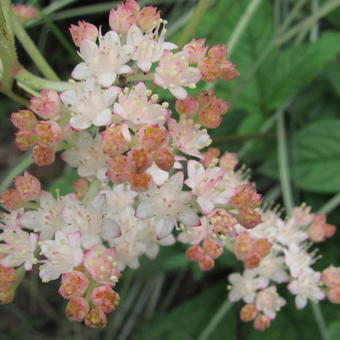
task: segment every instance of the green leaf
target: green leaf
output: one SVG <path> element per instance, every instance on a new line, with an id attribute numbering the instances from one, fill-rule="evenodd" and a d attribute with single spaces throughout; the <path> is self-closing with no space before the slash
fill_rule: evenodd
<path id="1" fill-rule="evenodd" d="M 245 135 L 258 132 L 260 128 L 263 124 L 264 123 L 264 119 L 262 115 L 256 114 L 249 114 L 241 123 L 238 129 L 237 133 L 240 135 Z"/>
<path id="2" fill-rule="evenodd" d="M 340 33 L 328 31 L 322 34 L 317 42 L 287 48 L 278 56 L 276 68 L 268 71 L 273 79 L 269 94 L 270 102 L 270 108 L 275 109 L 282 105 L 285 100 L 299 91 L 309 83 L 312 79 L 316 77 L 326 64 L 329 61 L 335 57 L 340 50 Z"/>
<path id="3" fill-rule="evenodd" d="M 289 155 L 291 174 L 294 184 L 299 188 L 308 191 L 324 193 L 332 193 L 340 191 L 340 131 L 340 119 L 317 120 L 296 133 L 290 141 Z M 263 172 L 270 176 L 277 178 L 278 176 L 276 157 L 274 154 L 265 164 L 262 168 Z"/>

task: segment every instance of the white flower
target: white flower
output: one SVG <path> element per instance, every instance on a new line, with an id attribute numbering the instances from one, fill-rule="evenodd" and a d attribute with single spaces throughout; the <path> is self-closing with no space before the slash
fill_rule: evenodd
<path id="1" fill-rule="evenodd" d="M 165 89 L 169 89 L 172 94 L 178 99 L 185 99 L 187 96 L 187 92 L 184 87 L 196 88 L 195 84 L 201 79 L 201 75 L 200 71 L 196 68 L 189 66 L 190 58 L 188 54 L 182 51 L 175 54 L 169 51 L 165 51 L 163 55 L 159 61 L 159 65 L 156 69 L 155 79 L 155 84 Z"/>
<path id="2" fill-rule="evenodd" d="M 188 226 L 194 226 L 199 224 L 199 219 L 195 211 L 186 205 L 193 199 L 191 192 L 182 192 L 184 174 L 182 172 L 178 172 L 160 187 L 153 187 L 145 195 L 138 206 L 136 212 L 136 217 L 143 219 L 155 216 L 155 224 L 156 234 L 159 239 L 165 238 L 168 234 L 169 235 L 176 224 L 179 221 Z"/>
<path id="3" fill-rule="evenodd" d="M 291 245 L 292 244 L 298 244 L 309 238 L 308 233 L 297 226 L 294 219 L 290 218 L 289 220 L 283 221 L 278 220 L 277 227 L 278 227 L 277 238 L 276 237 L 277 242 L 281 243 L 287 246 Z"/>
<path id="4" fill-rule="evenodd" d="M 214 208 L 216 204 L 227 204 L 230 199 L 235 193 L 235 189 L 227 185 L 224 180 L 224 172 L 222 168 L 217 167 L 205 169 L 201 163 L 193 160 L 189 160 L 188 165 L 188 178 L 184 183 L 191 188 L 193 193 L 198 196 L 197 200 L 204 214 L 210 213 Z"/>
<path id="5" fill-rule="evenodd" d="M 20 207 L 20 209 L 12 211 L 8 213 L 4 213 L 0 214 L 0 228 L 6 231 L 12 231 L 16 229 L 16 228 L 20 226 L 20 219 L 24 213 L 24 209 Z"/>
<path id="6" fill-rule="evenodd" d="M 108 239 L 108 241 L 111 247 L 115 247 L 116 251 L 116 260 L 121 271 L 127 266 L 131 268 L 135 268 L 139 267 L 139 257 L 144 254 L 150 258 L 155 258 L 158 253 L 160 244 L 164 246 L 173 244 L 176 241 L 171 233 L 165 238 L 161 240 L 158 240 L 155 234 L 154 219 L 142 220 L 135 217 L 135 210 L 131 207 L 126 207 L 125 209 L 116 215 L 115 220 L 120 227 L 121 233 L 120 237 Z"/>
<path id="7" fill-rule="evenodd" d="M 146 171 L 146 173 L 150 174 L 154 183 L 159 186 L 160 186 L 169 179 L 169 172 L 161 169 L 154 163 L 153 163 L 151 167 L 149 167 Z"/>
<path id="8" fill-rule="evenodd" d="M 99 138 L 93 138 L 89 132 L 85 131 L 81 131 L 75 133 L 70 141 L 71 148 L 63 152 L 62 156 L 63 160 L 73 167 L 77 168 L 78 176 L 84 177 L 88 177 L 95 176 L 101 180 L 105 180 L 106 164 L 107 159 L 108 159 L 107 155 L 103 153 L 100 142 Z"/>
<path id="9" fill-rule="evenodd" d="M 281 297 L 279 295 L 275 286 L 271 286 L 267 288 L 262 290 L 257 294 L 256 301 L 256 307 L 258 311 L 261 311 L 267 316 L 271 319 L 275 319 L 277 311 L 279 311 L 286 303 L 286 301 Z"/>
<path id="10" fill-rule="evenodd" d="M 260 263 L 256 268 L 249 270 L 260 277 L 267 278 L 265 279 L 271 280 L 278 283 L 286 282 L 289 280 L 289 276 L 287 272 L 284 260 L 284 257 L 280 256 L 276 253 L 271 253 L 263 258 Z"/>
<path id="11" fill-rule="evenodd" d="M 202 158 L 202 154 L 198 151 L 210 145 L 212 141 L 209 135 L 205 129 L 201 130 L 195 125 L 192 119 L 181 118 L 179 122 L 173 119 L 169 119 L 168 124 L 170 131 L 172 137 L 175 145 L 179 150 L 189 155 L 196 156 L 194 157 Z"/>
<path id="12" fill-rule="evenodd" d="M 68 235 L 58 230 L 55 235 L 55 240 L 48 240 L 41 242 L 41 253 L 48 259 L 42 261 L 44 264 L 40 266 L 40 271 L 39 275 L 43 282 L 47 282 L 58 278 L 62 274 L 69 272 L 82 263 L 83 259 L 83 253 L 80 247 L 80 234 L 76 232 Z"/>
<path id="13" fill-rule="evenodd" d="M 132 59 L 136 61 L 139 68 L 144 72 L 149 72 L 153 62 L 155 62 L 159 60 L 165 50 L 171 50 L 177 47 L 174 43 L 164 42 L 166 30 L 164 28 L 159 34 L 159 28 L 153 32 L 150 32 L 144 35 L 140 28 L 135 25 L 132 25 L 128 32 L 127 37 L 127 45 L 132 46 L 135 51 L 132 56 Z"/>
<path id="14" fill-rule="evenodd" d="M 136 191 L 131 190 L 129 184 L 120 184 L 118 185 L 114 185 L 112 189 L 103 190 L 99 192 L 94 201 L 100 198 L 100 196 L 104 196 L 105 199 L 104 206 L 106 217 L 115 218 L 115 215 L 123 211 L 124 209 L 133 205 L 137 195 Z"/>
<path id="15" fill-rule="evenodd" d="M 156 124 L 163 125 L 170 116 L 170 111 L 165 107 L 156 103 L 155 101 L 149 99 L 149 94 L 144 82 L 140 82 L 130 90 L 125 90 L 119 95 L 117 104 L 115 103 L 113 111 L 117 115 L 128 122 L 133 128 L 135 125 L 148 124 Z"/>
<path id="16" fill-rule="evenodd" d="M 132 46 L 127 45 L 122 47 L 119 36 L 115 31 L 109 31 L 103 36 L 99 32 L 99 46 L 91 40 L 85 39 L 81 42 L 79 55 L 84 61 L 76 66 L 76 67 L 72 73 L 72 77 L 76 79 L 83 80 L 92 77 L 96 77 L 101 85 L 105 87 L 109 87 L 115 82 L 117 74 L 130 73 L 131 69 L 126 63 L 130 60 L 133 50 Z"/>
<path id="17" fill-rule="evenodd" d="M 42 191 L 40 198 L 40 207 L 36 210 L 28 211 L 24 213 L 20 219 L 20 224 L 24 227 L 34 231 L 40 233 L 40 240 L 46 240 L 52 238 L 57 230 L 61 230 L 64 225 L 64 221 L 61 215 L 61 211 L 63 206 L 63 200 L 57 200 L 48 192 Z"/>
<path id="18" fill-rule="evenodd" d="M 306 252 L 304 247 L 301 247 L 293 243 L 287 248 L 289 249 L 284 249 L 285 261 L 285 262 L 289 269 L 292 276 L 295 277 L 299 276 L 301 272 L 310 267 L 313 263 L 314 262 L 312 256 L 307 252 Z"/>
<path id="19" fill-rule="evenodd" d="M 301 272 L 299 274 L 288 286 L 289 291 L 293 294 L 296 295 L 295 302 L 297 308 L 301 309 L 305 307 L 308 299 L 316 302 L 321 300 L 325 298 L 325 294 L 320 287 L 322 282 L 321 281 L 321 273 L 309 269 Z"/>
<path id="20" fill-rule="evenodd" d="M 234 273 L 228 276 L 228 278 L 232 286 L 229 295 L 229 299 L 232 303 L 242 299 L 247 303 L 253 303 L 255 299 L 256 294 L 256 290 L 265 288 L 268 284 L 268 280 L 263 278 L 259 278 L 254 276 L 253 272 L 245 270 L 242 276 L 240 273 Z"/>
<path id="21" fill-rule="evenodd" d="M 37 245 L 38 235 L 34 233 L 28 233 L 24 231 L 19 228 L 16 228 L 15 231 L 6 231 L 1 234 L 1 238 L 5 243 L 0 245 L 0 253 L 5 255 L 1 261 L 1 265 L 9 267 L 15 267 L 19 266 L 23 264 L 26 270 L 31 270 L 33 264 L 37 263 L 34 253 Z"/>
<path id="22" fill-rule="evenodd" d="M 63 92 L 60 96 L 63 102 L 74 114 L 70 120 L 70 124 L 74 129 L 79 130 L 86 129 L 92 125 L 98 126 L 102 126 L 110 124 L 112 120 L 112 116 L 111 107 L 121 89 L 117 87 L 111 87 L 107 89 L 103 90 L 100 87 L 96 82 L 95 78 L 89 78 L 85 83 L 85 87 L 80 87 L 76 89 Z"/>
<path id="23" fill-rule="evenodd" d="M 204 216 L 200 218 L 200 225 L 197 226 L 193 228 L 187 228 L 178 235 L 178 241 L 183 242 L 181 243 L 191 244 L 193 245 L 201 243 L 203 239 L 207 238 L 210 235 L 212 235 L 212 227 L 208 222 L 208 220 L 206 216 Z"/>
<path id="24" fill-rule="evenodd" d="M 70 195 L 69 205 L 63 209 L 62 214 L 66 224 L 66 226 L 63 230 L 65 233 L 80 232 L 80 236 L 81 244 L 85 249 L 89 249 L 100 243 L 102 235 L 109 233 L 111 237 L 118 237 L 120 234 L 120 229 L 116 222 L 112 219 L 103 217 L 103 205 L 104 203 L 97 199 L 87 203 L 81 203 L 76 198 L 72 199 Z"/>

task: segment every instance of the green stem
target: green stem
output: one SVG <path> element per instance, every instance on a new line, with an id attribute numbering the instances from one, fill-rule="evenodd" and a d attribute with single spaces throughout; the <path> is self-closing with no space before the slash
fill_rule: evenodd
<path id="1" fill-rule="evenodd" d="M 78 0 L 59 0 L 54 2 L 53 2 L 48 6 L 44 8 L 42 12 L 40 17 L 36 19 L 30 21 L 25 24 L 26 27 L 29 27 L 34 26 L 38 24 L 43 20 L 44 16 L 45 16 L 49 15 L 70 4 Z"/>
<path id="2" fill-rule="evenodd" d="M 92 181 L 86 194 L 84 200 L 87 201 L 88 201 L 95 197 L 100 190 L 101 186 L 101 181 L 97 179 L 96 179 Z"/>
<path id="3" fill-rule="evenodd" d="M 24 266 L 19 267 L 16 271 L 16 281 L 12 288 L 14 292 L 20 284 L 24 277 L 26 272 Z"/>
<path id="4" fill-rule="evenodd" d="M 280 33 L 284 32 L 290 25 L 298 14 L 300 10 L 307 0 L 301 0 L 297 2 L 296 3 L 295 5 L 280 27 L 279 30 Z"/>
<path id="5" fill-rule="evenodd" d="M 45 77 L 51 80 L 59 80 L 59 78 L 47 62 L 40 52 L 17 18 L 13 15 L 12 20 L 13 28 L 16 36 L 20 42 L 27 53 L 38 68 Z"/>
<path id="6" fill-rule="evenodd" d="M 330 336 L 329 336 L 327 327 L 319 304 L 312 301 L 311 302 L 312 309 L 313 311 L 314 317 L 318 325 L 319 330 L 322 338 L 322 340 L 330 340 Z"/>
<path id="7" fill-rule="evenodd" d="M 180 37 L 178 44 L 179 48 L 181 48 L 187 43 L 188 43 L 193 36 L 200 21 L 203 16 L 208 9 L 211 3 L 211 0 L 200 0 L 191 18 Z"/>
<path id="8" fill-rule="evenodd" d="M 340 0 L 333 0 L 335 1 L 330 1 L 325 5 L 322 7 L 315 13 L 304 20 L 300 23 L 295 26 L 276 40 L 275 44 L 278 46 L 282 45 L 285 42 L 289 40 L 302 30 L 307 29 L 311 27 L 321 18 L 340 6 Z"/>
<path id="9" fill-rule="evenodd" d="M 336 207 L 340 205 L 340 193 L 339 193 L 334 196 L 324 205 L 319 209 L 319 213 L 328 214 L 333 211 Z"/>
<path id="10" fill-rule="evenodd" d="M 146 81 L 150 81 L 154 80 L 154 73 L 150 73 L 146 74 L 138 73 L 140 74 L 130 75 L 126 76 L 126 81 L 129 82 Z"/>
<path id="11" fill-rule="evenodd" d="M 283 198 L 285 208 L 288 215 L 292 215 L 291 214 L 293 207 L 293 199 L 291 186 L 290 182 L 289 165 L 287 149 L 287 145 L 285 135 L 284 111 L 285 110 L 281 108 L 278 113 L 277 122 L 277 131 L 278 159 L 280 180 Z"/>
<path id="12" fill-rule="evenodd" d="M 26 152 L 25 154 L 20 157 L 16 163 L 5 176 L 0 185 L 0 192 L 1 192 L 6 189 L 11 185 L 13 178 L 19 175 L 25 170 L 33 163 L 32 159 L 31 152 Z"/>
<path id="13" fill-rule="evenodd" d="M 54 90 L 59 92 L 74 89 L 76 85 L 73 82 L 55 81 L 46 79 L 36 76 L 25 69 L 21 69 L 16 75 L 15 78 L 20 81 L 25 85 L 27 85 L 33 89 L 39 90 L 44 89 Z"/>
<path id="14" fill-rule="evenodd" d="M 250 21 L 255 13 L 257 8 L 261 4 L 262 0 L 253 0 L 249 2 L 249 3 L 236 27 L 232 33 L 227 43 L 228 48 L 229 56 L 232 54 L 237 43 L 244 32 Z"/>
<path id="15" fill-rule="evenodd" d="M 210 320 L 207 325 L 203 330 L 199 337 L 198 336 L 198 340 L 208 340 L 211 334 L 225 316 L 228 312 L 232 306 L 232 305 L 227 299 L 220 307 Z"/>
<path id="16" fill-rule="evenodd" d="M 310 33 L 310 41 L 313 42 L 317 40 L 319 33 L 319 23 L 317 20 L 314 25 L 312 27 Z M 315 16 L 319 9 L 319 0 L 312 0 L 311 6 L 312 8 L 313 16 L 314 14 Z"/>

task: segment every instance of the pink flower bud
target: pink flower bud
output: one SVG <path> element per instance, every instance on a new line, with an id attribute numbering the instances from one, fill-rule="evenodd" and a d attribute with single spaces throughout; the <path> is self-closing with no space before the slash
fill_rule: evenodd
<path id="1" fill-rule="evenodd" d="M 16 272 L 14 268 L 10 267 L 8 267 L 2 266 L 0 263 L 0 292 L 6 291 L 11 289 L 15 283 L 17 278 Z"/>
<path id="2" fill-rule="evenodd" d="M 253 304 L 247 304 L 243 306 L 240 312 L 240 319 L 244 322 L 249 322 L 254 320 L 256 316 L 257 312 L 256 306 Z"/>
<path id="3" fill-rule="evenodd" d="M 222 120 L 221 116 L 225 114 L 229 110 L 230 104 L 222 99 L 216 97 L 214 90 L 208 90 L 210 91 L 205 91 L 200 94 L 199 99 L 200 108 L 199 113 L 200 123 L 204 126 L 210 128 L 217 128 L 221 124 Z"/>
<path id="4" fill-rule="evenodd" d="M 147 150 L 151 151 L 156 149 L 163 145 L 167 140 L 168 136 L 168 131 L 164 128 L 156 124 L 152 125 L 147 125 L 141 128 L 138 132 L 138 140 L 141 145 Z"/>
<path id="5" fill-rule="evenodd" d="M 23 22 L 34 19 L 39 17 L 39 11 L 37 8 L 30 6 L 21 4 L 17 4 L 12 7 L 12 10 L 16 17 L 17 17 Z"/>
<path id="6" fill-rule="evenodd" d="M 120 298 L 118 294 L 109 286 L 101 286 L 94 289 L 91 296 L 94 306 L 105 313 L 110 313 L 115 310 L 116 307 L 119 303 Z"/>
<path id="7" fill-rule="evenodd" d="M 215 45 L 209 49 L 208 56 L 213 58 L 217 61 L 224 61 L 227 57 L 228 56 L 227 47 L 226 45 Z"/>
<path id="8" fill-rule="evenodd" d="M 268 255 L 269 254 L 272 247 L 272 243 L 265 239 L 266 238 L 255 239 L 252 245 L 252 249 L 251 251 L 260 255 L 262 258 Z"/>
<path id="9" fill-rule="evenodd" d="M 166 147 L 162 147 L 155 151 L 155 152 L 153 156 L 155 162 L 159 168 L 165 171 L 169 171 L 173 168 L 175 160 L 174 155 L 170 149 Z"/>
<path id="10" fill-rule="evenodd" d="M 200 269 L 204 271 L 208 271 L 214 268 L 215 264 L 215 263 L 214 259 L 210 257 L 211 256 L 205 254 L 199 261 L 199 265 Z"/>
<path id="11" fill-rule="evenodd" d="M 218 162 L 218 158 L 220 154 L 220 150 L 217 148 L 210 147 L 206 152 L 202 152 L 202 156 L 203 158 L 199 161 L 207 168 L 211 166 L 215 166 Z"/>
<path id="12" fill-rule="evenodd" d="M 77 181 L 73 184 L 73 187 L 75 191 L 76 195 L 78 199 L 78 200 L 82 200 L 84 197 L 88 189 L 88 184 L 86 180 L 85 179 L 81 179 Z"/>
<path id="13" fill-rule="evenodd" d="M 236 218 L 240 224 L 244 227 L 248 229 L 254 228 L 257 225 L 262 222 L 262 218 L 261 216 L 256 210 L 247 208 L 240 211 L 240 212 L 237 216 L 236 214 Z"/>
<path id="14" fill-rule="evenodd" d="M 125 0 L 125 3 L 124 4 L 126 9 L 127 9 L 132 12 L 132 13 L 136 15 L 137 13 L 140 9 L 140 7 L 137 1 L 135 0 Z"/>
<path id="15" fill-rule="evenodd" d="M 19 193 L 23 201 L 28 201 L 36 199 L 40 196 L 41 190 L 41 185 L 39 180 L 35 177 L 31 175 L 26 171 L 23 176 L 18 176 L 14 178 L 14 184 Z"/>
<path id="16" fill-rule="evenodd" d="M 9 304 L 13 302 L 14 296 L 15 293 L 13 289 L 9 289 L 7 290 L 1 290 L 0 293 L 0 304 Z"/>
<path id="17" fill-rule="evenodd" d="M 137 25 L 144 31 L 150 31 L 155 28 L 158 24 L 160 19 L 160 14 L 156 7 L 151 6 L 147 6 L 145 7 L 144 7 L 137 13 L 136 18 Z"/>
<path id="18" fill-rule="evenodd" d="M 0 198 L 2 202 L 3 207 L 8 210 L 16 210 L 22 207 L 23 203 L 24 203 L 18 190 L 14 189 L 7 189 L 2 193 L 0 194 Z"/>
<path id="19" fill-rule="evenodd" d="M 40 166 L 44 166 L 52 164 L 55 160 L 55 154 L 54 150 L 48 147 L 42 145 L 38 145 L 33 148 L 32 153 L 32 158 L 35 164 L 36 164 Z"/>
<path id="20" fill-rule="evenodd" d="M 215 210 L 211 212 L 208 216 L 209 221 L 210 223 L 213 227 L 213 232 L 219 235 L 231 236 L 230 237 L 236 236 L 236 232 L 234 228 L 234 227 L 237 223 L 237 221 L 235 217 L 224 209 L 215 209 Z"/>
<path id="21" fill-rule="evenodd" d="M 120 184 L 125 182 L 129 180 L 131 175 L 131 173 L 127 158 L 126 156 L 121 155 L 111 158 L 107 163 L 108 167 L 109 167 L 106 173 L 106 176 L 115 184 Z"/>
<path id="22" fill-rule="evenodd" d="M 132 189 L 138 192 L 143 192 L 148 190 L 150 186 L 151 182 L 151 175 L 147 173 L 131 173 L 129 180 Z"/>
<path id="23" fill-rule="evenodd" d="M 262 258 L 258 253 L 254 252 L 249 252 L 246 256 L 244 260 L 244 265 L 246 269 L 250 269 L 255 268 L 259 265 L 262 259 Z"/>
<path id="24" fill-rule="evenodd" d="M 220 66 L 220 72 L 219 76 L 222 80 L 226 81 L 230 81 L 235 79 L 239 77 L 240 75 L 239 71 L 236 69 L 236 65 L 232 63 L 229 61 L 224 61 Z"/>
<path id="25" fill-rule="evenodd" d="M 197 112 L 199 105 L 198 101 L 195 97 L 191 96 L 188 96 L 187 98 L 183 100 L 177 99 L 176 102 L 176 111 L 181 114 L 185 114 L 186 116 L 191 117 L 193 116 L 195 112 Z"/>
<path id="26" fill-rule="evenodd" d="M 233 251 L 235 255 L 238 259 L 244 259 L 251 249 L 252 243 L 252 239 L 249 233 L 242 233 L 235 238 L 235 241 L 233 247 Z"/>
<path id="27" fill-rule="evenodd" d="M 203 79 L 209 82 L 214 82 L 218 80 L 218 79 L 222 79 L 226 81 L 232 80 L 238 77 L 240 73 L 236 69 L 234 64 L 227 60 L 226 61 L 227 55 L 227 50 L 226 46 L 216 45 L 211 48 L 208 52 L 208 56 L 200 60 L 198 67 L 202 74 Z"/>
<path id="28" fill-rule="evenodd" d="M 327 292 L 327 296 L 330 302 L 337 304 L 340 304 L 340 286 L 335 286 L 337 287 L 333 287 Z"/>
<path id="29" fill-rule="evenodd" d="M 24 151 L 25 151 L 31 148 L 36 144 L 37 140 L 37 138 L 35 134 L 31 131 L 20 130 L 15 133 L 15 143 L 19 150 Z"/>
<path id="30" fill-rule="evenodd" d="M 198 245 L 193 245 L 195 246 L 192 246 L 187 249 L 185 254 L 187 258 L 191 261 L 200 261 L 203 257 L 204 255 L 204 251 L 202 247 Z"/>
<path id="31" fill-rule="evenodd" d="M 189 55 L 190 59 L 190 63 L 193 63 L 198 64 L 205 56 L 208 48 L 209 47 L 205 46 L 206 39 L 199 39 L 197 40 L 193 39 L 190 43 L 186 44 L 183 48 L 183 51 L 187 52 Z"/>
<path id="32" fill-rule="evenodd" d="M 78 25 L 71 25 L 69 29 L 73 40 L 74 44 L 79 47 L 82 41 L 82 40 L 86 39 L 94 41 L 96 41 L 96 40 L 98 36 L 98 30 L 96 26 L 85 21 L 78 21 Z"/>
<path id="33" fill-rule="evenodd" d="M 339 286 L 340 288 L 340 267 L 338 267 L 330 266 L 323 271 L 322 275 L 322 279 L 325 285 L 326 285 L 329 287 L 334 287 Z"/>
<path id="34" fill-rule="evenodd" d="M 127 124 L 121 123 L 119 124 L 114 124 L 101 133 L 102 141 L 102 148 L 105 153 L 112 157 L 120 155 L 128 150 L 131 139 Z"/>
<path id="35" fill-rule="evenodd" d="M 200 70 L 202 77 L 202 79 L 208 82 L 215 82 L 218 80 L 220 71 L 220 67 L 219 66 L 213 58 L 209 57 L 205 57 L 200 60 L 200 61 L 198 65 L 198 69 Z"/>
<path id="36" fill-rule="evenodd" d="M 58 93 L 54 91 L 50 90 L 41 90 L 40 92 L 41 96 L 39 97 L 35 97 L 31 98 L 30 103 L 29 109 L 36 113 L 39 116 L 44 119 L 50 119 L 54 117 L 59 113 L 60 105 L 60 99 Z"/>
<path id="37" fill-rule="evenodd" d="M 238 163 L 237 154 L 233 153 L 225 152 L 223 156 L 220 159 L 219 165 L 224 169 L 227 171 L 233 171 L 237 165 Z"/>
<path id="38" fill-rule="evenodd" d="M 84 264 L 86 268 L 91 275 L 93 279 L 100 283 L 107 285 L 115 285 L 121 275 L 118 269 L 117 264 L 115 261 L 115 248 L 100 248 L 98 249 L 92 249 L 86 252 L 85 257 Z"/>
<path id="39" fill-rule="evenodd" d="M 105 328 L 107 323 L 107 319 L 105 313 L 102 311 L 98 309 L 93 309 L 86 315 L 85 320 L 85 325 L 92 328 Z"/>
<path id="40" fill-rule="evenodd" d="M 231 199 L 229 204 L 230 204 L 238 208 L 250 208 L 254 209 L 258 207 L 261 203 L 261 195 L 256 192 L 256 189 L 254 183 L 247 183 L 245 184 L 240 185 L 236 188 L 236 192 L 235 194 Z"/>
<path id="41" fill-rule="evenodd" d="M 54 121 L 48 120 L 50 121 L 40 121 L 36 127 L 35 127 L 34 131 L 38 137 L 38 143 L 47 147 L 52 147 L 57 145 L 61 140 L 62 132 L 60 126 Z"/>
<path id="42" fill-rule="evenodd" d="M 69 299 L 83 296 L 87 289 L 89 282 L 89 281 L 85 274 L 79 271 L 73 271 L 62 275 L 62 283 L 59 289 L 58 293 L 66 299 Z"/>
<path id="43" fill-rule="evenodd" d="M 134 6 L 132 1 L 127 2 L 118 4 L 117 8 L 116 10 L 112 9 L 111 10 L 109 16 L 109 24 L 112 30 L 116 31 L 123 34 L 127 33 L 129 29 L 132 25 L 136 23 L 135 15 L 134 11 L 136 7 Z"/>
<path id="44" fill-rule="evenodd" d="M 146 149 L 142 148 L 134 148 L 127 154 L 127 158 L 132 172 L 138 173 L 142 173 L 151 166 L 153 162 L 152 158 L 150 154 Z"/>
<path id="45" fill-rule="evenodd" d="M 255 319 L 254 324 L 253 324 L 255 329 L 258 330 L 263 331 L 269 328 L 271 323 L 271 322 L 270 318 L 264 315 L 260 314 Z"/>
<path id="46" fill-rule="evenodd" d="M 204 239 L 203 243 L 203 247 L 205 254 L 209 256 L 213 259 L 217 259 L 219 257 L 223 254 L 223 247 L 221 243 L 219 241 L 210 239 Z"/>
<path id="47" fill-rule="evenodd" d="M 29 110 L 21 110 L 19 111 L 11 114 L 11 121 L 15 127 L 21 130 L 30 130 L 34 128 L 37 124 L 38 122 L 33 112 Z"/>
<path id="48" fill-rule="evenodd" d="M 71 298 L 66 307 L 65 313 L 68 318 L 72 321 L 76 321 L 80 322 L 84 320 L 84 319 L 88 314 L 90 308 L 88 303 L 84 298 L 80 297 L 73 297 L 75 298 Z"/>

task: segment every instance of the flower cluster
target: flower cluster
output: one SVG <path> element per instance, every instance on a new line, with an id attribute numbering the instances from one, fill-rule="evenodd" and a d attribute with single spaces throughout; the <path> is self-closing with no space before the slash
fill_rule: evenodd
<path id="1" fill-rule="evenodd" d="M 335 233 L 335 226 L 326 224 L 324 215 L 311 213 L 308 207 L 304 205 L 294 209 L 291 217 L 284 220 L 273 210 L 262 211 L 262 222 L 253 229 L 249 230 L 238 228 L 239 233 L 234 243 L 234 252 L 238 258 L 244 260 L 245 269 L 243 274 L 236 273 L 229 275 L 230 287 L 229 301 L 243 300 L 245 304 L 241 311 L 241 319 L 246 322 L 254 320 L 254 327 L 259 330 L 263 330 L 269 327 L 272 320 L 276 319 L 276 313 L 287 303 L 277 292 L 276 285 L 285 283 L 290 294 L 295 295 L 295 304 L 297 309 L 305 308 L 308 300 L 317 302 L 325 298 L 326 294 L 333 303 L 339 303 L 339 285 L 340 273 L 339 268 L 330 267 L 322 273 L 314 270 L 312 266 L 317 259 L 316 250 L 310 250 L 313 243 L 323 241 Z"/>
<path id="2" fill-rule="evenodd" d="M 234 65 L 227 58 L 227 47 L 219 45 L 208 48 L 204 39 L 193 40 L 181 49 L 165 40 L 166 24 L 156 7 L 149 6 L 141 8 L 135 0 L 127 0 L 109 13 L 110 30 L 105 33 L 90 23 L 81 21 L 69 28 L 82 62 L 73 69 L 69 90 L 60 93 L 50 90 L 42 90 L 40 96 L 31 98 L 29 108 L 12 114 L 12 123 L 17 129 L 15 141 L 20 150 L 32 150 L 33 161 L 37 166 L 52 165 L 59 151 L 63 161 L 76 170 L 80 178 L 74 185 L 74 193 L 56 197 L 42 189 L 39 180 L 28 172 L 14 179 L 14 188 L 5 190 L 0 197 L 6 212 L 1 215 L 2 229 L 0 251 L 0 298 L 2 302 L 10 302 L 24 271 L 30 271 L 33 265 L 39 266 L 39 275 L 43 283 L 61 278 L 59 294 L 68 300 L 66 314 L 71 321 L 84 321 L 87 326 L 100 328 L 106 325 L 106 314 L 114 311 L 119 301 L 119 296 L 113 289 L 126 268 L 138 268 L 141 256 L 155 259 L 161 246 L 169 246 L 177 241 L 190 245 L 185 254 L 189 260 L 197 262 L 202 270 L 210 270 L 225 250 L 232 251 L 246 268 L 243 275 L 235 273 L 229 276 L 231 285 L 230 301 L 242 299 L 247 303 L 240 314 L 243 321 L 254 320 L 256 329 L 265 329 L 285 302 L 277 293 L 275 283 L 289 282 L 288 288 L 296 297 L 297 308 L 303 308 L 308 298 L 317 301 L 325 297 L 325 290 L 332 301 L 339 302 L 339 270 L 331 267 L 322 275 L 310 267 L 316 257 L 308 252 L 310 242 L 320 242 L 334 233 L 334 227 L 326 224 L 324 216 L 310 214 L 306 208 L 297 208 L 290 219 L 282 220 L 275 212 L 261 209 L 261 197 L 242 170 L 237 170 L 237 155 L 227 152 L 220 157 L 220 150 L 213 148 L 206 149 L 212 142 L 207 129 L 217 129 L 231 104 L 216 96 L 214 90 L 203 91 L 197 95 L 188 95 L 201 80 L 212 82 L 219 80 L 230 81 L 240 76 Z M 158 87 L 167 90 L 175 97 L 175 103 L 162 102 L 157 92 Z"/>

